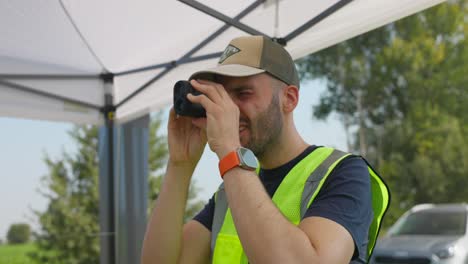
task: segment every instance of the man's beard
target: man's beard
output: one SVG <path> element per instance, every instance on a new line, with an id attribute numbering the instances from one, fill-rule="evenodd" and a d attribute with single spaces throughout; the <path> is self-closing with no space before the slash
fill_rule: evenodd
<path id="1" fill-rule="evenodd" d="M 263 156 L 268 149 L 270 147 L 275 144 L 279 137 L 281 133 L 283 125 L 282 117 L 279 105 L 279 98 L 278 93 L 274 93 L 271 100 L 270 104 L 266 110 L 259 114 L 254 125 L 250 121 L 250 136 L 244 147 L 248 148 L 259 158 Z"/>

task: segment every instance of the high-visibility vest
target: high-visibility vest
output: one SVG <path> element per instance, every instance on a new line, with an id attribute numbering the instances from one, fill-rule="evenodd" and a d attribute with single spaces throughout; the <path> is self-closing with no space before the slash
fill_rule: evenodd
<path id="1" fill-rule="evenodd" d="M 272 201 L 287 219 L 292 223 L 297 226 L 303 218 L 307 209 L 316 197 L 327 178 L 340 161 L 351 154 L 342 152 L 329 147 L 320 147 L 313 151 L 292 168 L 283 180 L 272 197 Z M 211 237 L 211 251 L 212 263 L 221 264 L 247 264 L 248 260 L 242 248 L 227 201 L 223 183 L 215 194 L 215 207 Z M 372 222 L 369 229 L 367 253 L 369 259 L 373 250 L 384 214 L 389 206 L 389 200 L 390 196 L 389 189 L 377 173 L 368 165 L 369 170 L 372 196 L 372 204 L 374 215 Z"/>

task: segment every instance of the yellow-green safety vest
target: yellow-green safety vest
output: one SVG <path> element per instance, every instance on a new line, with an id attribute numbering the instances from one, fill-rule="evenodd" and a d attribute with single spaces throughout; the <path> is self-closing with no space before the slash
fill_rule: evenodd
<path id="1" fill-rule="evenodd" d="M 327 147 L 321 147 L 316 149 L 294 166 L 281 183 L 272 197 L 273 202 L 286 218 L 292 223 L 297 226 L 303 218 L 307 209 L 316 197 L 328 176 L 340 161 L 351 154 L 343 152 Z M 211 237 L 211 251 L 212 263 L 219 264 L 247 264 L 248 260 L 244 252 L 235 227 L 230 210 L 228 206 L 223 184 L 222 183 L 215 195 L 215 207 Z M 374 215 L 372 222 L 369 229 L 367 253 L 369 259 L 373 251 L 383 217 L 389 205 L 390 197 L 389 189 L 377 173 L 368 165 L 371 186 L 372 198 L 372 204 Z"/>

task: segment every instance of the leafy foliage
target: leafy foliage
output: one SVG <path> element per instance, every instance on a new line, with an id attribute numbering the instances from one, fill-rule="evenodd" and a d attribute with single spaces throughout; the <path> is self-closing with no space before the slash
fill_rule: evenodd
<path id="1" fill-rule="evenodd" d="M 320 78 L 326 80 L 328 89 L 321 97 L 320 103 L 314 107 L 314 116 L 325 120 L 331 112 L 336 112 L 341 116 L 345 126 L 351 127 L 356 131 L 354 143 L 350 151 L 363 153 L 376 166 L 390 186 L 392 193 L 392 202 L 391 209 L 384 224 L 389 225 L 405 210 L 417 203 L 468 202 L 468 191 L 464 187 L 468 173 L 467 161 L 468 133 L 468 92 L 466 85 L 468 81 L 468 32 L 468 5 L 466 0 L 450 1 L 306 57 L 298 63 L 302 79 Z"/>
<path id="2" fill-rule="evenodd" d="M 74 263 L 78 264 L 99 263 L 99 196 L 98 181 L 99 177 L 98 168 L 98 129 L 93 126 L 81 126 L 75 128 L 69 133 L 78 146 L 78 151 L 74 154 L 63 152 L 63 157 L 56 160 L 46 157 L 45 161 L 51 173 L 43 177 L 44 190 L 42 194 L 50 201 L 45 212 L 35 212 L 39 219 L 41 229 L 36 236 L 37 250 L 29 255 L 37 263 Z M 148 198 L 152 201 L 157 198 L 162 178 L 162 170 L 167 158 L 167 150 L 165 137 L 158 135 L 161 125 L 161 115 L 158 115 L 150 124 L 149 147 L 149 159 L 148 164 L 150 173 Z M 187 217 L 190 217 L 201 208 L 201 202 L 195 201 L 197 187 L 192 187 L 187 210 Z"/>
<path id="3" fill-rule="evenodd" d="M 21 223 L 17 223 L 19 224 L 12 224 L 9 229 L 7 233 L 7 239 L 9 244 L 23 244 L 29 241 L 30 239 L 31 233 L 31 229 L 29 225 L 27 224 Z"/>

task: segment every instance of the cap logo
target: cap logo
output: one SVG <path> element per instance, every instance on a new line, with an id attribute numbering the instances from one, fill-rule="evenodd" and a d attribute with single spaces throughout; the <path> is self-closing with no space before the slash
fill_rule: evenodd
<path id="1" fill-rule="evenodd" d="M 228 45 L 225 49 L 218 62 L 220 64 L 224 62 L 227 58 L 241 51 L 240 50 L 240 49 L 232 45 Z"/>

